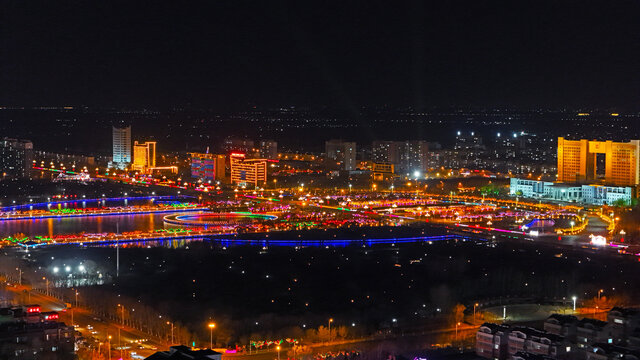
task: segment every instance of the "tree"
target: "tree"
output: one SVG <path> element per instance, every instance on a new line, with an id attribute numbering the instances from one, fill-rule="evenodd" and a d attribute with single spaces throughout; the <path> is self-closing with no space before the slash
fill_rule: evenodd
<path id="1" fill-rule="evenodd" d="M 464 312 L 466 308 L 463 304 L 457 303 L 452 309 L 451 320 L 454 325 L 463 321 L 464 321 Z"/>

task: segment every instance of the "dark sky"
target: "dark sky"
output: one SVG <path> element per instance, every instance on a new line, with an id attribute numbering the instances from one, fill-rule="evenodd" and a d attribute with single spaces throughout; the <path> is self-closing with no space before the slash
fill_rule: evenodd
<path id="1" fill-rule="evenodd" d="M 264 106 L 306 105 L 354 108 L 362 105 L 427 106 L 613 107 L 637 110 L 640 97 L 640 2 L 619 0 L 595 1 L 512 1 L 452 0 L 430 1 L 261 1 L 162 1 L 21 1 L 2 1 L 0 37 L 0 105 L 76 105 L 141 107 L 191 104 L 223 110 L 243 108 L 253 104 Z"/>

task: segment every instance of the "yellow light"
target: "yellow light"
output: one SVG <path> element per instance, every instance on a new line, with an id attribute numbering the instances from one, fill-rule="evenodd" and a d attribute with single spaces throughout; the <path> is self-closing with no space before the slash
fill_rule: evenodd
<path id="1" fill-rule="evenodd" d="M 212 329 L 215 328 L 216 324 L 215 326 L 215 323 L 210 323 L 209 322 L 208 327 Z"/>

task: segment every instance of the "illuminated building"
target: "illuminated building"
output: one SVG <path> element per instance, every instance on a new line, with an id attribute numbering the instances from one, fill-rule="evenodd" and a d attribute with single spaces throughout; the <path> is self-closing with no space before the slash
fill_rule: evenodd
<path id="1" fill-rule="evenodd" d="M 566 140 L 562 137 L 558 137 L 558 181 L 565 182 L 587 182 L 596 180 L 596 154 L 605 154 L 605 174 L 604 181 L 606 185 L 627 186 L 637 186 L 640 182 L 640 140 L 633 140 L 627 143 L 608 141 Z"/>
<path id="2" fill-rule="evenodd" d="M 207 181 L 223 181 L 225 177 L 225 166 L 226 156 L 224 155 L 201 153 L 191 153 L 191 173 L 192 177 Z"/>
<path id="3" fill-rule="evenodd" d="M 325 152 L 327 160 L 332 162 L 339 166 L 344 170 L 355 170 L 356 166 L 356 142 L 345 142 L 341 140 L 330 140 L 325 142 Z"/>
<path id="4" fill-rule="evenodd" d="M 380 181 L 390 177 L 394 177 L 394 165 L 389 163 L 379 163 L 375 162 L 377 163 L 373 163 L 372 170 L 372 174 L 373 180 Z"/>
<path id="5" fill-rule="evenodd" d="M 270 140 L 264 140 L 260 142 L 259 146 L 260 144 L 259 151 L 260 157 L 268 159 L 277 159 L 278 157 L 278 146 L 276 141 Z"/>
<path id="6" fill-rule="evenodd" d="M 139 143 L 136 140 L 134 143 L 133 155 L 134 153 L 132 169 L 145 172 L 147 168 L 152 168 L 156 166 L 156 142 L 151 142 Z"/>
<path id="7" fill-rule="evenodd" d="M 413 173 L 417 171 L 422 172 L 426 171 L 428 167 L 429 151 L 429 143 L 425 141 L 375 141 L 372 145 L 372 154 L 374 162 L 383 163 L 388 163 L 392 164 L 401 172 Z"/>
<path id="8" fill-rule="evenodd" d="M 633 187 L 577 184 L 568 184 L 517 178 L 510 178 L 510 194 L 513 196 L 520 196 L 528 198 L 540 198 L 557 201 L 574 202 L 595 205 L 611 205 L 619 201 L 623 201 L 628 204 L 631 204 L 631 199 L 635 197 L 635 191 Z"/>
<path id="9" fill-rule="evenodd" d="M 401 142 L 395 141 L 374 141 L 372 145 L 372 157 L 373 161 L 380 163 L 385 163 L 398 164 L 400 161 L 400 152 Z"/>
<path id="10" fill-rule="evenodd" d="M 109 167 L 116 167 L 120 169 L 126 169 L 132 161 L 131 142 L 131 126 L 121 128 L 113 126 L 113 155 L 112 162 Z"/>
<path id="11" fill-rule="evenodd" d="M 424 141 L 405 141 L 402 150 L 400 157 L 400 166 L 403 171 L 412 173 L 419 172 L 423 172 L 427 169 L 429 150 L 428 142 Z"/>
<path id="12" fill-rule="evenodd" d="M 33 153 L 33 143 L 28 140 L 21 140 L 8 138 L 0 139 L 0 174 L 3 177 L 11 177 L 22 178 L 29 177 L 33 163 L 34 158 Z"/>
<path id="13" fill-rule="evenodd" d="M 243 153 L 233 153 L 230 155 L 231 175 L 231 182 L 238 185 L 247 185 L 252 184 L 255 186 L 264 185 L 267 180 L 267 159 L 247 159 Z"/>

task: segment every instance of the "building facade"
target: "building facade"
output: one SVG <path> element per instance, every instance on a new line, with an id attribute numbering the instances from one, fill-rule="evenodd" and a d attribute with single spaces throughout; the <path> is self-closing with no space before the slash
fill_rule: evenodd
<path id="1" fill-rule="evenodd" d="M 356 142 L 347 142 L 340 140 L 334 140 L 325 141 L 325 150 L 326 158 L 329 163 L 334 163 L 343 170 L 356 170 Z"/>
<path id="2" fill-rule="evenodd" d="M 225 166 L 226 156 L 224 155 L 201 153 L 191 153 L 191 176 L 204 181 L 224 181 L 225 177 Z"/>
<path id="3" fill-rule="evenodd" d="M 605 154 L 605 168 L 604 183 L 608 185 L 621 186 L 635 186 L 640 184 L 640 140 L 633 140 L 627 143 L 607 141 L 570 140 L 558 137 L 558 181 L 574 183 L 596 181 L 596 170 L 597 154 Z"/>
<path id="4" fill-rule="evenodd" d="M 115 167 L 121 169 L 125 169 L 131 164 L 132 160 L 131 137 L 131 126 L 121 128 L 114 126 L 113 129 L 113 154 L 112 163 L 110 167 Z"/>
<path id="5" fill-rule="evenodd" d="M 247 159 L 244 153 L 232 153 L 230 156 L 231 178 L 231 183 L 241 186 L 245 186 L 252 185 L 256 187 L 265 185 L 267 180 L 267 167 L 268 159 Z"/>
<path id="6" fill-rule="evenodd" d="M 276 141 L 270 140 L 264 140 L 259 142 L 259 153 L 260 157 L 268 159 L 278 159 L 278 145 Z"/>
<path id="7" fill-rule="evenodd" d="M 634 199 L 637 195 L 634 187 L 621 186 L 587 185 L 558 183 L 528 179 L 510 178 L 510 195 L 531 198 L 541 198 L 550 200 L 582 203 L 592 205 L 610 205 L 622 201 L 627 204 L 631 204 L 633 197 Z"/>
<path id="8" fill-rule="evenodd" d="M 152 142 L 138 143 L 138 141 L 135 141 L 133 149 L 133 162 L 132 167 L 134 170 L 145 171 L 149 168 L 156 167 L 156 142 Z"/>
<path id="9" fill-rule="evenodd" d="M 28 140 L 23 140 L 7 138 L 0 139 L 0 175 L 3 177 L 22 178 L 26 178 L 30 176 L 33 165 L 34 158 L 33 143 Z"/>

